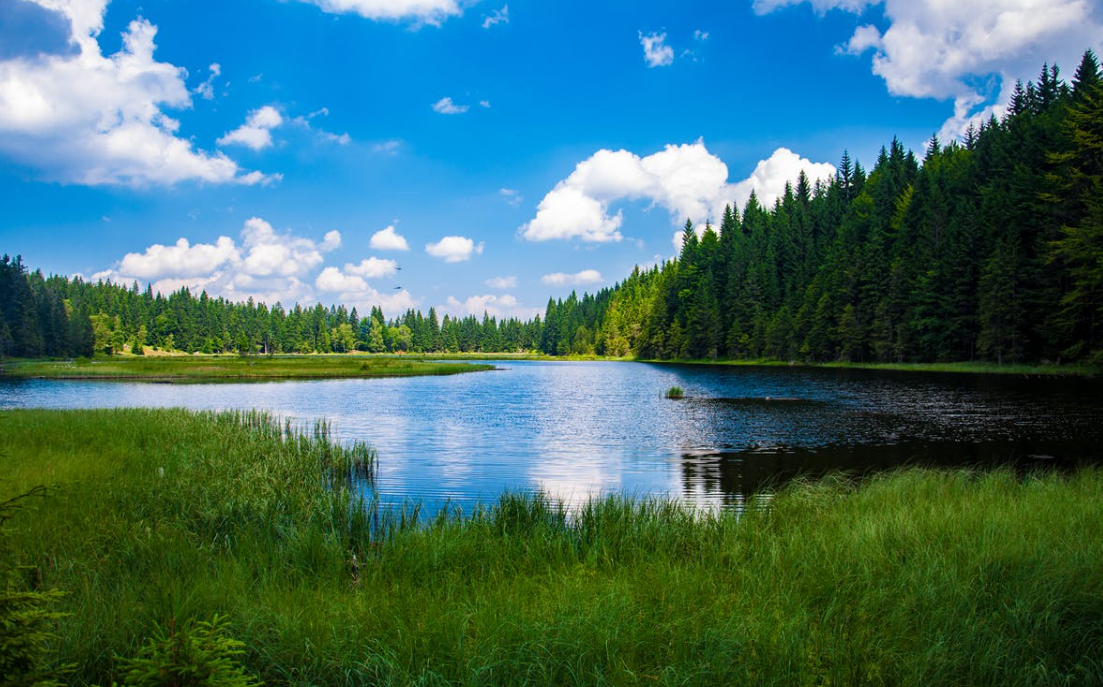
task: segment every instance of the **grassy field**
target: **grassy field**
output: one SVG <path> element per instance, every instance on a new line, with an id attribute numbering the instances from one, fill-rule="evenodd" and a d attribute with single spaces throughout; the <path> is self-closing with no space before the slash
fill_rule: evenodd
<path id="1" fill-rule="evenodd" d="M 170 381 L 233 379 L 237 380 L 396 377 L 431 375 L 446 375 L 493 369 L 493 365 L 477 364 L 461 364 L 394 357 L 378 357 L 339 355 L 282 356 L 117 356 L 70 360 L 6 360 L 0 368 L 0 376 L 23 378 L 82 379 L 140 379 Z"/>
<path id="2" fill-rule="evenodd" d="M 16 411 L 0 413 L 0 501 L 44 484 L 49 494 L 27 500 L 5 527 L 22 577 L 41 589 L 62 589 L 57 663 L 74 663 L 73 684 L 109 684 L 153 630 L 225 613 L 231 634 L 245 643 L 244 666 L 270 685 L 483 685 L 1103 685 L 1103 471 L 1021 478 L 1009 473 L 907 471 L 874 478 L 859 487 L 839 479 L 788 487 L 767 506 L 737 516 L 693 513 L 674 503 L 609 498 L 570 514 L 540 498 L 511 496 L 467 518 L 443 517 L 418 528 L 355 506 L 348 475 L 370 480 L 374 457 L 368 447 L 336 447 L 323 431 L 299 437 L 262 415 L 198 414 L 174 410 Z"/>

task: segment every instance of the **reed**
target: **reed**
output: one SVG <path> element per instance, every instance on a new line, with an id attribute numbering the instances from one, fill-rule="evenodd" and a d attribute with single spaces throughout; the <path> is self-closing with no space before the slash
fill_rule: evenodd
<path id="1" fill-rule="evenodd" d="M 681 387 L 677 386 L 671 386 L 666 392 L 665 397 L 668 399 L 672 399 L 677 400 L 685 398 L 684 391 Z"/>
<path id="2" fill-rule="evenodd" d="M 21 411 L 0 414 L 0 438 L 8 453 L 0 464 L 0 500 L 41 483 L 50 487 L 49 498 L 29 500 L 8 526 L 18 562 L 37 572 L 44 588 L 61 589 L 58 663 L 74 663 L 73 684 L 105 684 L 119 678 L 123 656 L 136 656 L 155 628 L 225 616 L 227 631 L 244 643 L 244 668 L 270 685 L 433 684 L 1059 685 L 1103 682 L 1103 470 L 1086 469 L 1071 475 L 909 470 L 875 477 L 859 485 L 841 478 L 794 484 L 740 514 L 694 511 L 674 501 L 607 496 L 573 511 L 538 495 L 508 494 L 472 513 L 445 512 L 427 521 L 412 510 L 382 511 L 360 501 L 350 466 L 375 464 L 369 448 L 338 446 L 323 426 L 317 434 L 296 432 L 264 415 L 195 413 L 173 410 Z"/>

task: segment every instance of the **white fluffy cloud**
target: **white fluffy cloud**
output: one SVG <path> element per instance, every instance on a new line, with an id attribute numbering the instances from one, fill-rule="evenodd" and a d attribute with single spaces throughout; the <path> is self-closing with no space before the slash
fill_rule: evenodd
<path id="1" fill-rule="evenodd" d="M 300 0 L 313 4 L 330 13 L 345 13 L 356 14 L 372 20 L 411 20 L 422 24 L 439 25 L 449 17 L 461 15 L 461 8 L 458 0 Z"/>
<path id="2" fill-rule="evenodd" d="M 179 122 L 165 113 L 165 108 L 186 109 L 192 104 L 184 69 L 154 59 L 156 27 L 142 18 L 130 22 L 122 37 L 122 48 L 113 55 L 103 56 L 97 37 L 102 29 L 107 0 L 30 0 L 70 20 L 72 53 L 0 61 L 0 152 L 40 171 L 46 178 L 86 185 L 169 185 L 188 180 L 216 183 L 266 183 L 279 178 L 255 172 L 246 174 L 226 155 L 196 150 L 189 138 L 178 136 Z"/>
<path id="3" fill-rule="evenodd" d="M 357 264 L 352 264 L 346 263 L 344 267 L 345 272 L 369 279 L 376 279 L 391 276 L 397 274 L 398 268 L 397 262 L 393 260 L 381 259 L 374 257 L 370 257 Z"/>
<path id="4" fill-rule="evenodd" d="M 128 253 L 121 261 L 117 271 L 121 274 L 149 281 L 169 276 L 187 278 L 207 275 L 229 262 L 240 262 L 240 254 L 233 240 L 225 236 L 218 238 L 215 244 L 199 244 L 191 245 L 186 238 L 180 238 L 173 246 L 152 245 L 143 253 Z"/>
<path id="5" fill-rule="evenodd" d="M 483 242 L 476 245 L 472 239 L 460 236 L 446 236 L 436 243 L 426 244 L 425 249 L 428 254 L 434 257 L 442 258 L 446 263 L 454 263 L 469 260 L 473 255 L 482 253 L 484 246 Z"/>
<path id="6" fill-rule="evenodd" d="M 256 151 L 261 150 L 272 145 L 271 130 L 283 125 L 283 117 L 273 106 L 267 105 L 249 113 L 246 122 L 240 127 L 223 135 L 217 142 L 220 145 L 242 145 Z"/>
<path id="7" fill-rule="evenodd" d="M 444 97 L 432 105 L 432 109 L 440 114 L 453 115 L 466 113 L 469 109 L 469 105 L 458 105 L 454 103 L 451 97 Z"/>
<path id="8" fill-rule="evenodd" d="M 820 12 L 835 9 L 858 13 L 873 5 L 882 5 L 888 28 L 882 33 L 875 25 L 859 25 L 842 48 L 855 56 L 873 50 L 872 71 L 883 78 L 889 91 L 895 95 L 953 100 L 955 113 L 943 128 L 942 136 L 959 135 L 972 119 L 1001 113 L 1017 79 L 1033 79 L 1044 62 L 1057 63 L 1070 70 L 1078 64 L 1082 50 L 1103 46 L 1103 8 L 1097 0 L 984 0 L 950 3 L 940 0 L 811 0 L 810 4 Z M 976 86 L 991 74 L 1001 77 L 1000 93 L 994 100 Z M 796 5 L 806 0 L 756 0 L 755 9 L 761 14 L 786 5 Z"/>
<path id="9" fill-rule="evenodd" d="M 667 66 L 673 63 L 674 57 L 673 49 L 669 46 L 665 44 L 666 38 L 666 33 L 652 33 L 645 35 L 640 30 L 639 35 L 640 44 L 643 48 L 645 61 L 649 67 Z"/>
<path id="10" fill-rule="evenodd" d="M 323 291 L 332 292 L 355 292 L 366 291 L 369 287 L 365 280 L 359 276 L 346 274 L 335 267 L 325 267 L 315 280 L 315 286 Z"/>
<path id="11" fill-rule="evenodd" d="M 599 271 L 592 269 L 587 269 L 574 274 L 562 273 L 562 272 L 547 274 L 541 277 L 542 283 L 553 286 L 580 285 L 591 285 L 601 283 L 605 280 Z"/>
<path id="12" fill-rule="evenodd" d="M 485 285 L 491 288 L 503 290 L 515 288 L 517 284 L 517 278 L 514 276 L 507 276 L 503 277 L 495 277 L 484 281 Z"/>
<path id="13" fill-rule="evenodd" d="M 480 317 L 485 313 L 498 319 L 506 318 L 531 319 L 539 314 L 543 315 L 543 309 L 536 307 L 526 307 L 521 305 L 513 295 L 475 295 L 461 301 L 453 296 L 449 296 L 444 304 L 438 306 L 437 310 L 453 317 L 463 317 L 469 315 Z"/>
<path id="14" fill-rule="evenodd" d="M 770 158 L 758 163 L 750 178 L 735 184 L 728 184 L 728 167 L 699 141 L 693 144 L 669 145 L 662 151 L 642 158 L 628 151 L 601 150 L 577 165 L 570 176 L 557 184 L 542 200 L 533 219 L 520 228 L 521 237 L 534 241 L 575 238 L 588 242 L 620 241 L 623 216 L 620 210 L 610 216 L 610 204 L 618 201 L 645 199 L 668 210 L 674 223 L 679 225 L 687 218 L 700 222 L 721 217 L 725 205 L 743 206 L 753 190 L 761 202 L 769 204 L 784 192 L 786 182 L 795 181 L 802 169 L 812 180 L 834 175 L 834 166 L 824 163 L 813 163 L 784 148 L 777 149 Z"/>
<path id="15" fill-rule="evenodd" d="M 371 249 L 378 250 L 405 251 L 409 251 L 409 246 L 405 238 L 397 233 L 396 228 L 392 225 L 389 226 L 375 233 L 371 238 L 369 244 Z"/>
<path id="16" fill-rule="evenodd" d="M 278 232 L 265 220 L 253 216 L 243 224 L 239 243 L 223 235 L 214 244 L 192 243 L 182 237 L 173 246 L 153 245 L 141 253 L 129 253 L 113 268 L 93 275 L 98 279 L 107 279 L 126 284 L 137 280 L 150 284 L 157 292 L 170 292 L 186 286 L 236 300 L 244 300 L 250 297 L 270 303 L 313 300 L 313 293 L 307 280 L 310 274 L 324 262 L 324 255 L 341 246 L 341 234 L 331 230 L 320 241 Z"/>

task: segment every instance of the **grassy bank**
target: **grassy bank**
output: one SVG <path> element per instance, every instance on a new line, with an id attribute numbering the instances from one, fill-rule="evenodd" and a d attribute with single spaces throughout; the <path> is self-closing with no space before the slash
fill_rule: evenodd
<path id="1" fill-rule="evenodd" d="M 337 448 L 324 435 L 293 437 L 264 417 L 157 410 L 109 411 L 13 411 L 0 414 L 0 500 L 43 483 L 50 488 L 8 523 L 13 551 L 34 584 L 70 593 L 56 604 L 70 615 L 60 621 L 59 661 L 75 663 L 74 684 L 107 684 L 118 675 L 118 656 L 133 656 L 153 627 L 226 613 L 232 635 L 245 642 L 244 664 L 268 684 L 479 684 L 1014 685 L 1101 684 L 1103 674 L 1103 471 L 1020 479 L 1009 473 L 907 471 L 873 479 L 860 488 L 838 481 L 791 486 L 768 509 L 744 515 L 695 515 L 672 503 L 608 498 L 572 516 L 537 498 L 505 497 L 494 507 L 467 519 L 445 518 L 419 528 L 376 522 L 368 511 L 353 509 L 343 476 L 358 466 L 364 475 L 373 457 L 365 447 Z"/>
<path id="2" fill-rule="evenodd" d="M 1064 365 L 1048 364 L 999 364 L 987 362 L 915 363 L 861 363 L 839 362 L 815 363 L 782 361 L 767 359 L 739 360 L 726 360 L 672 359 L 670 360 L 639 360 L 643 362 L 662 364 L 681 364 L 744 367 L 802 367 L 920 372 L 990 374 L 1056 376 L 1098 376 L 1103 374 L 1103 369 L 1092 366 L 1077 364 Z"/>
<path id="3" fill-rule="evenodd" d="M 172 381 L 234 379 L 240 380 L 397 377 L 432 375 L 446 375 L 493 369 L 492 365 L 446 363 L 396 357 L 380 357 L 337 355 L 305 355 L 294 356 L 117 356 L 70 360 L 29 360 L 5 361 L 0 370 L 0 376 L 15 378 L 88 379 L 144 379 L 154 381 Z"/>

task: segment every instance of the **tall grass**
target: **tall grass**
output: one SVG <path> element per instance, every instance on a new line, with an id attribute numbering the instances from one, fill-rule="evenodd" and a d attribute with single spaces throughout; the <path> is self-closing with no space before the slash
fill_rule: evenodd
<path id="1" fill-rule="evenodd" d="M 607 497 L 572 512 L 540 496 L 510 495 L 465 517 L 448 512 L 428 522 L 358 507 L 346 480 L 350 465 L 370 465 L 370 450 L 335 446 L 322 427 L 318 435 L 298 435 L 262 416 L 122 410 L 63 412 L 21 411 L 0 415 L 0 437 L 10 454 L 0 464 L 0 498 L 39 483 L 52 486 L 53 496 L 33 501 L 10 525 L 20 562 L 40 570 L 45 586 L 66 590 L 59 661 L 77 663 L 74 683 L 107 683 L 154 625 L 226 613 L 249 671 L 271 684 L 445 684 L 1054 685 L 1103 683 L 1103 474 L 1094 468 L 1070 476 L 910 470 L 875 478 L 859 486 L 840 479 L 795 484 L 741 515 L 695 512 L 673 501 Z"/>

